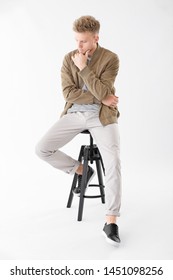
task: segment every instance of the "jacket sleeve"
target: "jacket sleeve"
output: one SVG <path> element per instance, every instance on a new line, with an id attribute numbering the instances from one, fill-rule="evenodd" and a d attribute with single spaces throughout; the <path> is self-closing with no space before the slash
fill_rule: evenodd
<path id="1" fill-rule="evenodd" d="M 97 99 L 100 101 L 107 96 L 115 93 L 114 85 L 115 79 L 118 73 L 119 67 L 119 60 L 117 55 L 114 55 L 105 66 L 99 78 L 97 76 L 91 68 L 90 70 L 89 66 L 87 66 L 82 70 L 79 73 L 79 74 L 83 80 L 86 85 L 88 89 L 95 97 Z"/>
<path id="2" fill-rule="evenodd" d="M 77 87 L 77 86 L 72 75 L 71 66 L 66 56 L 63 61 L 63 64 L 61 70 L 61 81 L 63 93 L 64 98 L 66 102 L 80 104 L 93 104 L 94 96 L 89 91 L 85 91 Z"/>

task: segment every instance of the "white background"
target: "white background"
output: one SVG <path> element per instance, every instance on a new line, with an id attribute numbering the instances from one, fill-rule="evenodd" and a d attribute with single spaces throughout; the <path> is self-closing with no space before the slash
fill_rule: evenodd
<path id="1" fill-rule="evenodd" d="M 106 1 L 94 0 L 83 1 L 33 0 L 0 0 L 0 133 L 0 226 L 0 260 L 19 259 L 123 259 L 173 259 L 173 223 L 172 219 L 173 209 L 173 177 L 172 173 L 173 139 L 172 129 L 173 125 L 173 84 L 172 80 L 173 60 L 173 42 L 172 38 L 173 28 L 173 4 L 171 0 L 110 0 Z M 72 178 L 38 159 L 35 153 L 35 145 L 47 130 L 59 117 L 64 105 L 61 89 L 60 70 L 64 55 L 76 47 L 72 29 L 73 21 L 82 15 L 94 15 L 101 22 L 100 45 L 112 50 L 118 54 L 120 59 L 120 70 L 116 82 L 117 95 L 119 96 L 119 108 L 121 115 L 119 122 L 121 137 L 121 151 L 123 186 L 123 193 L 121 217 L 118 221 L 122 242 L 119 249 L 109 246 L 100 234 L 104 223 L 104 207 L 99 200 L 85 201 L 83 222 L 76 222 L 78 202 L 76 198 L 71 209 L 65 208 Z M 77 158 L 80 145 L 88 141 L 87 135 L 79 135 L 62 150 Z"/>

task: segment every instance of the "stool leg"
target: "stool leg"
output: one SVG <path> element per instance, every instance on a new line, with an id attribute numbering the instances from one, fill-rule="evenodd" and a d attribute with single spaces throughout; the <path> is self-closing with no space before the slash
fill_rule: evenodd
<path id="1" fill-rule="evenodd" d="M 73 196 L 74 198 L 73 190 L 74 190 L 76 186 L 77 180 L 78 175 L 76 174 L 75 173 L 73 180 L 72 185 L 69 196 L 67 204 L 67 208 L 70 208 L 72 204 Z"/>
<path id="2" fill-rule="evenodd" d="M 89 152 L 87 148 L 84 151 L 84 157 L 83 172 L 81 186 L 80 198 L 79 202 L 78 217 L 78 221 L 81 221 L 82 219 L 83 212 L 84 200 L 84 196 L 86 185 L 87 180 L 87 176 L 88 160 L 88 154 Z"/>
<path id="3" fill-rule="evenodd" d="M 97 170 L 98 180 L 100 187 L 101 200 L 104 205 L 105 202 L 105 195 L 103 181 L 102 173 L 101 168 L 101 161 L 102 160 L 98 159 L 96 161 L 96 166 Z"/>
<path id="4" fill-rule="evenodd" d="M 72 184 L 68 200 L 67 204 L 67 208 L 70 208 L 72 204 L 72 201 L 74 196 L 73 191 L 75 189 L 77 182 L 78 175 L 76 172 L 74 175 Z M 85 145 L 81 146 L 81 147 L 78 159 L 79 162 L 82 162 L 82 158 L 84 153 L 84 149 Z"/>

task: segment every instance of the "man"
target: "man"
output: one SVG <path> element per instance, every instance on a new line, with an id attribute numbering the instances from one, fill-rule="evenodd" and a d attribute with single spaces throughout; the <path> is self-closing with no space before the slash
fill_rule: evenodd
<path id="1" fill-rule="evenodd" d="M 103 231 L 107 241 L 112 244 L 117 245 L 120 241 L 117 223 L 117 218 L 120 214 L 121 194 L 121 178 L 119 148 L 119 134 L 117 121 L 119 114 L 117 107 L 118 98 L 115 94 L 114 82 L 118 72 L 119 66 L 119 60 L 116 54 L 98 45 L 100 24 L 98 20 L 91 16 L 82 16 L 73 23 L 73 29 L 77 46 L 77 49 L 67 54 L 64 59 L 61 71 L 62 88 L 65 101 L 65 107 L 61 117 L 39 142 L 36 148 L 36 152 L 40 158 L 46 161 L 53 166 L 69 174 L 78 173 L 78 186 L 74 191 L 75 194 L 80 195 L 80 186 L 83 169 L 83 164 L 58 150 L 75 137 L 76 135 L 85 130 L 89 130 L 95 141 L 99 149 L 103 159 L 105 170 L 105 179 L 106 219 Z M 88 185 L 94 175 L 94 171 L 89 165 L 87 175 L 87 183 Z"/>

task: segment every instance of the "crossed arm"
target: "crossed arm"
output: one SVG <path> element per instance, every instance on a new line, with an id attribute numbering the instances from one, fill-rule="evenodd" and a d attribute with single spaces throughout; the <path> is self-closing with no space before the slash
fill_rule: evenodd
<path id="1" fill-rule="evenodd" d="M 96 77 L 95 73 L 87 66 L 87 53 L 84 55 L 80 53 L 76 53 L 75 55 L 71 57 L 71 58 L 76 66 L 80 71 L 78 74 L 86 85 L 89 91 L 85 92 L 81 88 L 77 88 L 67 62 L 65 58 L 62 69 L 62 85 L 64 97 L 67 102 L 75 103 L 80 104 L 92 104 L 94 97 L 98 99 L 101 103 L 107 106 L 112 107 L 116 107 L 118 101 L 118 97 L 113 94 L 112 89 L 116 75 L 118 71 L 117 65 L 116 61 L 112 61 L 112 62 L 102 74 L 100 79 Z"/>

